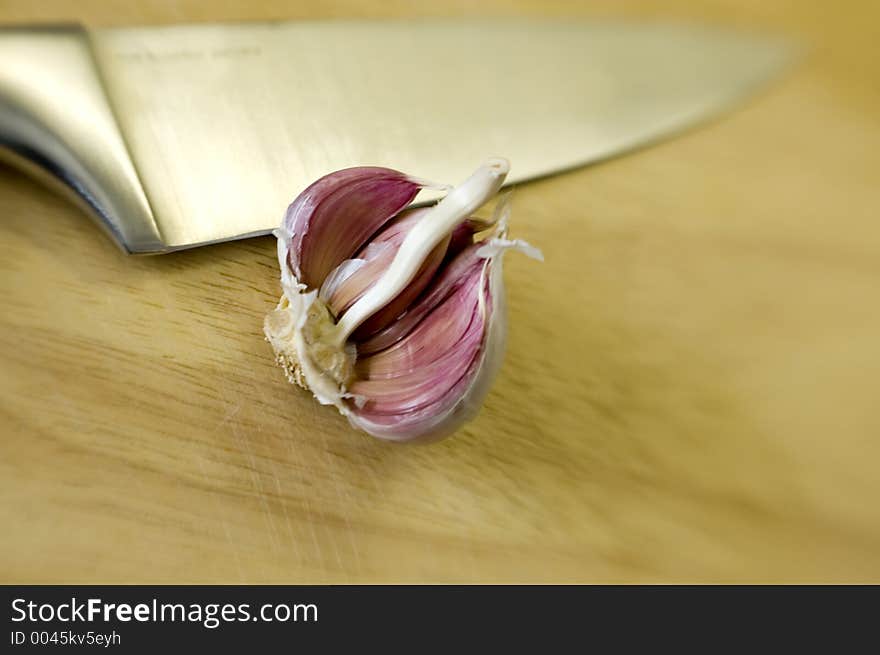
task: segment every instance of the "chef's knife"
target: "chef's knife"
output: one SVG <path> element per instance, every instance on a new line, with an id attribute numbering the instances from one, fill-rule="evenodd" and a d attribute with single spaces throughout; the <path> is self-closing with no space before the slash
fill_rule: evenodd
<path id="1" fill-rule="evenodd" d="M 656 24 L 451 20 L 447 21 L 321 22 L 196 25 L 88 30 L 77 26 L 9 27 L 0 30 L 0 148 L 20 164 L 71 190 L 128 253 L 156 253 L 265 233 L 277 226 L 288 202 L 312 180 L 335 169 L 364 164 L 389 166 L 439 182 L 457 183 L 490 154 L 510 159 L 514 183 L 604 158 L 667 135 L 731 105 L 777 73 L 788 59 L 789 49 L 779 41 L 703 27 Z"/>

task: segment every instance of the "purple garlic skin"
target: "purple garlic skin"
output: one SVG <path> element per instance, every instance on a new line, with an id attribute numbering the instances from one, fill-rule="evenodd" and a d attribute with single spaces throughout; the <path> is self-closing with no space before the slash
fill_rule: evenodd
<path id="1" fill-rule="evenodd" d="M 264 332 L 289 380 L 311 391 L 321 404 L 333 404 L 356 427 L 380 438 L 397 441 L 429 441 L 448 436 L 478 412 L 501 363 L 506 330 L 501 256 L 512 248 L 541 260 L 540 252 L 523 241 L 506 239 L 510 208 L 507 196 L 499 201 L 489 221 L 471 215 L 498 192 L 510 167 L 504 159 L 491 159 L 433 207 L 408 208 L 426 183 L 388 168 L 360 167 L 333 172 L 312 184 L 293 201 L 276 236 L 283 294 L 278 306 L 265 319 Z"/>

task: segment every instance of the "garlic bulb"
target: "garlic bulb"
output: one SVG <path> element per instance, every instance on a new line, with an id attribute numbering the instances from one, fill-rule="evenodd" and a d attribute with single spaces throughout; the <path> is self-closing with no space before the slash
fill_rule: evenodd
<path id="1" fill-rule="evenodd" d="M 425 440 L 445 437 L 477 413 L 501 362 L 505 338 L 504 295 L 500 257 L 512 248 L 540 260 L 541 252 L 521 240 L 507 240 L 509 200 L 502 197 L 489 221 L 471 215 L 498 192 L 510 167 L 505 159 L 491 159 L 432 207 L 408 208 L 420 190 L 431 185 L 391 169 L 361 166 L 331 173 L 312 184 L 293 201 L 276 236 L 283 294 L 277 308 L 265 318 L 264 332 L 289 380 L 311 391 L 320 403 L 335 406 L 353 425 L 377 437 L 399 441 Z"/>

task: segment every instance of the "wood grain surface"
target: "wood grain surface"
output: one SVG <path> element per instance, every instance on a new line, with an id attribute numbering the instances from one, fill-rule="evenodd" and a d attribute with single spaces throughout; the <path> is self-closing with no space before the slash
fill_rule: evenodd
<path id="1" fill-rule="evenodd" d="M 0 582 L 255 582 L 648 581 L 880 581 L 880 84 L 880 3 L 791 1 L 485 2 L 335 1 L 299 5 L 283 2 L 0 0 L 0 20 L 77 19 L 93 25 L 282 17 L 488 14 L 665 17 L 729 24 L 799 37 L 810 49 L 797 71 L 742 109 L 720 121 L 639 153 L 519 188 L 515 195 L 514 232 L 544 248 L 545 264 L 510 256 L 506 266 L 510 312 L 509 346 L 504 367 L 480 417 L 450 440 L 424 447 L 389 445 L 352 431 L 341 417 L 285 382 L 261 334 L 261 320 L 279 295 L 273 238 L 262 238 L 155 258 L 126 258 L 77 210 L 8 166 L 0 172 Z"/>

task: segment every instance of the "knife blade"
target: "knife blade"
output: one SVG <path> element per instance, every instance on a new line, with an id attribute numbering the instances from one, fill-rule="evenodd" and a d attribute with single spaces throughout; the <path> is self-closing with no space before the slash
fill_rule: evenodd
<path id="1" fill-rule="evenodd" d="M 128 253 L 158 253 L 266 233 L 276 227 L 287 204 L 311 181 L 335 169 L 366 164 L 398 168 L 438 182 L 457 182 L 488 155 L 502 155 L 513 163 L 512 184 L 610 157 L 669 135 L 735 104 L 782 70 L 791 58 L 791 48 L 778 40 L 705 27 L 651 23 L 433 20 L 370 22 L 296 22 L 116 28 L 90 31 L 78 26 L 8 27 L 0 30 L 0 150 L 25 168 L 68 190 Z"/>

